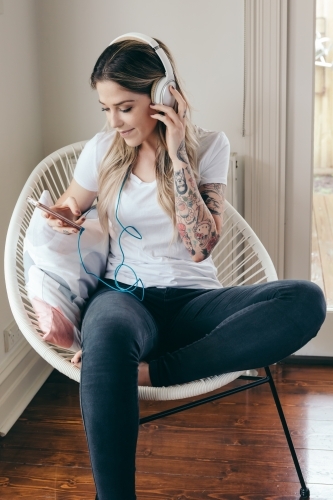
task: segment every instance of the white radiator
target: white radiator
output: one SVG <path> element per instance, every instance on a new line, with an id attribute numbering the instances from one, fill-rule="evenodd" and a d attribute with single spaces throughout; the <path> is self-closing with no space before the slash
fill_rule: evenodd
<path id="1" fill-rule="evenodd" d="M 227 184 L 226 193 L 226 198 L 240 214 L 244 217 L 244 183 L 243 166 L 238 157 L 237 159 L 237 153 L 231 153 L 230 156 Z"/>

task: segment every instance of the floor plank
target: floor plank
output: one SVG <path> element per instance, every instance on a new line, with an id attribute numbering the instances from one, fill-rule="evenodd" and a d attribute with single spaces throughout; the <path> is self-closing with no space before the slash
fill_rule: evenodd
<path id="1" fill-rule="evenodd" d="M 181 413 L 142 425 L 139 430 L 136 465 L 137 500 L 169 499 L 178 500 L 196 499 L 257 500 L 294 500 L 299 498 L 299 483 L 269 388 L 265 385 L 224 399 L 217 400 Z M 18 499 L 93 500 L 95 492 L 86 441 L 80 413 L 78 384 L 54 371 L 7 435 L 0 440 L 0 499 Z M 303 472 L 311 492 L 311 499 L 328 500 L 333 497 L 333 367 L 286 365 L 281 364 L 271 367 Z M 140 415 L 145 416 L 201 397 L 175 402 L 140 401 Z M 240 385 L 241 381 L 235 381 L 227 387 Z"/>

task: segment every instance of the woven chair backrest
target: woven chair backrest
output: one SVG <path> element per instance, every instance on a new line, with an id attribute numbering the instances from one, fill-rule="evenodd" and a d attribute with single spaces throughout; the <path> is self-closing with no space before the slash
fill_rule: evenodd
<path id="1" fill-rule="evenodd" d="M 7 235 L 5 253 L 5 276 L 9 301 L 15 319 L 20 329 L 27 339 L 37 352 L 53 366 L 66 375 L 75 380 L 79 381 L 79 370 L 70 363 L 73 352 L 45 342 L 40 339 L 41 332 L 39 328 L 36 315 L 28 298 L 25 286 L 23 259 L 23 241 L 34 209 L 26 201 L 27 196 L 31 196 L 37 199 L 46 188 L 50 193 L 54 202 L 60 197 L 70 184 L 78 158 L 86 142 L 79 142 L 63 148 L 45 158 L 32 172 L 23 189 L 18 200 L 13 213 Z M 213 259 L 217 269 L 219 279 L 223 286 L 237 286 L 248 284 L 262 283 L 277 279 L 276 271 L 268 254 L 261 242 L 247 223 L 233 207 L 226 200 L 224 214 L 223 233 L 212 254 Z"/>

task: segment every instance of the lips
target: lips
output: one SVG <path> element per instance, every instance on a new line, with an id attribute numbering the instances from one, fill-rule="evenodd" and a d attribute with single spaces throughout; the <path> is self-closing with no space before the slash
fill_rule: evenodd
<path id="1" fill-rule="evenodd" d="M 128 134 L 133 130 L 134 130 L 134 128 L 132 129 L 130 129 L 126 131 L 120 131 L 121 136 L 122 135 L 126 135 Z"/>

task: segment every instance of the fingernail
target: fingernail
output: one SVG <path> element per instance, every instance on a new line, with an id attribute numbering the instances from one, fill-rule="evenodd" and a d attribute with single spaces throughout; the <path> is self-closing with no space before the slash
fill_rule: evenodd
<path id="1" fill-rule="evenodd" d="M 75 211 L 75 214 L 80 215 L 81 215 L 81 212 L 79 211 Z"/>

